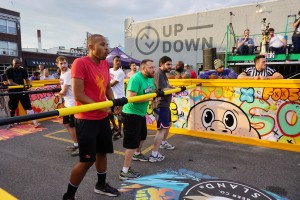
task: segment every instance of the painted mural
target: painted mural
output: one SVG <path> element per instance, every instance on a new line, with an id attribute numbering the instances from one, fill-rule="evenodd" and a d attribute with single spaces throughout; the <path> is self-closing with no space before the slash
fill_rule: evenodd
<path id="1" fill-rule="evenodd" d="M 294 88 L 257 88 L 249 87 L 245 88 L 239 87 L 205 87 L 199 86 L 199 87 L 177 94 L 173 94 L 172 102 L 170 106 L 171 116 L 174 128 L 186 128 L 190 130 L 205 132 L 224 134 L 247 137 L 292 144 L 300 145 L 300 89 Z M 151 110 L 151 103 L 148 110 L 147 124 L 156 124 L 155 119 Z"/>
<path id="2" fill-rule="evenodd" d="M 29 96 L 30 98 L 32 107 L 35 113 L 40 113 L 54 110 L 62 107 L 63 106 L 62 101 L 60 98 L 55 96 L 55 93 L 51 92 L 48 92 L 46 93 L 30 94 Z M 60 86 L 57 86 L 53 85 L 51 86 L 47 86 L 31 88 L 30 90 L 51 90 L 56 88 L 60 88 Z"/>
<path id="3" fill-rule="evenodd" d="M 3 141 L 14 138 L 14 137 L 27 135 L 36 133 L 40 132 L 44 130 L 46 130 L 47 129 L 39 126 L 37 128 L 33 126 L 35 125 L 30 124 L 14 124 L 13 127 L 7 130 L 8 129 L 1 129 L 0 132 L 0 141 Z"/>
<path id="4" fill-rule="evenodd" d="M 212 200 L 216 199 L 221 200 L 233 199 L 240 200 L 252 200 L 256 199 L 265 200 L 287 200 L 287 198 L 281 197 L 269 191 L 257 188 L 244 183 L 242 183 L 230 180 L 226 180 L 205 174 L 184 169 L 174 170 L 168 169 L 152 175 L 137 178 L 139 179 L 129 180 L 125 181 L 121 188 L 118 190 L 121 192 L 132 192 L 135 200 L 176 200 L 180 199 L 187 200 Z"/>

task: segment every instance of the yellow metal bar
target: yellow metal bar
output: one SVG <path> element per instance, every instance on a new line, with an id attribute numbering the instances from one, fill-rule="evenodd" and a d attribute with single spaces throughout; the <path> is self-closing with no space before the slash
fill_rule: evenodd
<path id="1" fill-rule="evenodd" d="M 24 85 L 20 85 L 16 86 L 7 86 L 8 89 L 17 89 L 24 88 Z M 52 85 L 50 84 L 35 84 L 30 86 L 35 87 L 39 87 Z M 53 85 L 58 85 L 54 83 Z"/>
<path id="2" fill-rule="evenodd" d="M 98 110 L 104 108 L 111 107 L 113 106 L 113 102 L 111 101 L 105 101 L 107 102 L 102 102 L 89 104 L 77 106 L 73 106 L 73 107 L 57 109 L 59 112 L 59 116 L 65 116 L 69 115 L 74 114 L 85 112 L 96 110 Z"/>
<path id="3" fill-rule="evenodd" d="M 1 188 L 0 189 L 0 199 L 3 200 L 17 200 L 17 198 L 16 198 L 10 194 L 6 192 L 6 191 Z"/>
<path id="4" fill-rule="evenodd" d="M 142 95 L 131 97 L 128 98 L 128 102 L 130 103 L 137 102 L 148 99 L 156 97 L 158 95 L 155 93 L 150 93 L 148 94 Z"/>
<path id="5" fill-rule="evenodd" d="M 102 102 L 89 104 L 77 106 L 66 108 L 57 109 L 59 112 L 59 116 L 65 116 L 69 115 L 74 114 L 91 111 L 109 107 L 111 107 L 113 106 L 113 102 L 111 101 L 105 101 L 107 102 Z M 148 99 L 156 97 L 158 95 L 155 93 L 150 93 L 148 94 L 131 97 L 128 98 L 128 102 L 130 103 L 137 102 Z M 172 89 L 164 91 L 165 95 L 170 94 L 181 91 L 181 88 L 174 88 L 176 89 Z M 191 86 L 186 86 L 186 89 L 196 88 L 196 85 L 189 85 Z"/>
<path id="6" fill-rule="evenodd" d="M 181 90 L 181 88 L 173 88 L 175 89 L 166 90 L 164 91 L 165 95 L 171 94 L 174 93 L 182 91 Z M 195 88 L 198 86 L 196 85 L 189 85 L 191 86 L 186 86 L 186 89 L 190 89 Z"/>

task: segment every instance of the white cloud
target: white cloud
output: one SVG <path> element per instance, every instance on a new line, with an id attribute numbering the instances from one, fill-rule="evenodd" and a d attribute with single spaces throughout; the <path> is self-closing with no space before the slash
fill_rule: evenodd
<path id="1" fill-rule="evenodd" d="M 79 47 L 83 45 L 86 36 L 86 32 L 99 33 L 108 37 L 112 47 L 124 44 L 124 19 L 131 16 L 136 21 L 146 20 L 177 15 L 222 8 L 234 5 L 239 5 L 247 3 L 256 3 L 258 0 L 246 0 L 242 1 L 238 0 L 208 0 L 154 0 L 150 1 L 140 0 L 128 0 L 124 1 L 116 0 L 84 0 L 86 1 L 77 0 L 0 0 L 1 7 L 19 12 L 21 16 L 22 47 L 37 47 L 37 37 L 36 31 L 40 28 L 42 35 L 42 48 L 49 48 L 59 46 L 66 46 L 66 48 Z"/>

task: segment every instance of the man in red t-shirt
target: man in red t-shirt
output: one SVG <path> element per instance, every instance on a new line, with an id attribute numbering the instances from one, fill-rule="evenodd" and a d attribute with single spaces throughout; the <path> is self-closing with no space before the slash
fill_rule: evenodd
<path id="1" fill-rule="evenodd" d="M 76 122 L 76 132 L 78 140 L 80 162 L 75 165 L 71 173 L 70 181 L 67 192 L 64 194 L 63 199 L 67 200 L 71 200 L 75 199 L 75 194 L 88 169 L 95 163 L 98 180 L 94 189 L 95 193 L 111 196 L 118 196 L 119 194 L 118 190 L 106 183 L 107 160 L 106 153 L 113 153 L 112 133 L 109 120 L 108 113 L 112 113 L 110 108 L 105 108 L 103 109 L 75 114 Z M 105 59 L 109 52 L 106 39 L 103 35 L 93 34 L 88 39 L 88 54 L 86 57 L 78 58 L 74 61 L 71 69 L 72 85 L 73 94 L 76 101 L 76 105 L 80 105 L 106 101 L 106 99 L 112 100 L 114 97 L 110 84 L 109 64 Z"/>

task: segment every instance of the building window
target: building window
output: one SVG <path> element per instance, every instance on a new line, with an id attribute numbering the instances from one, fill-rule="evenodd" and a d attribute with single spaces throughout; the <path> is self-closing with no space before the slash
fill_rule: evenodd
<path id="1" fill-rule="evenodd" d="M 18 56 L 18 50 L 17 43 L 4 41 L 0 41 L 0 55 L 7 56 Z"/>
<path id="2" fill-rule="evenodd" d="M 11 34 L 16 35 L 17 33 L 17 25 L 15 21 L 6 20 L 4 19 L 0 19 L 0 32 L 3 33 Z"/>

